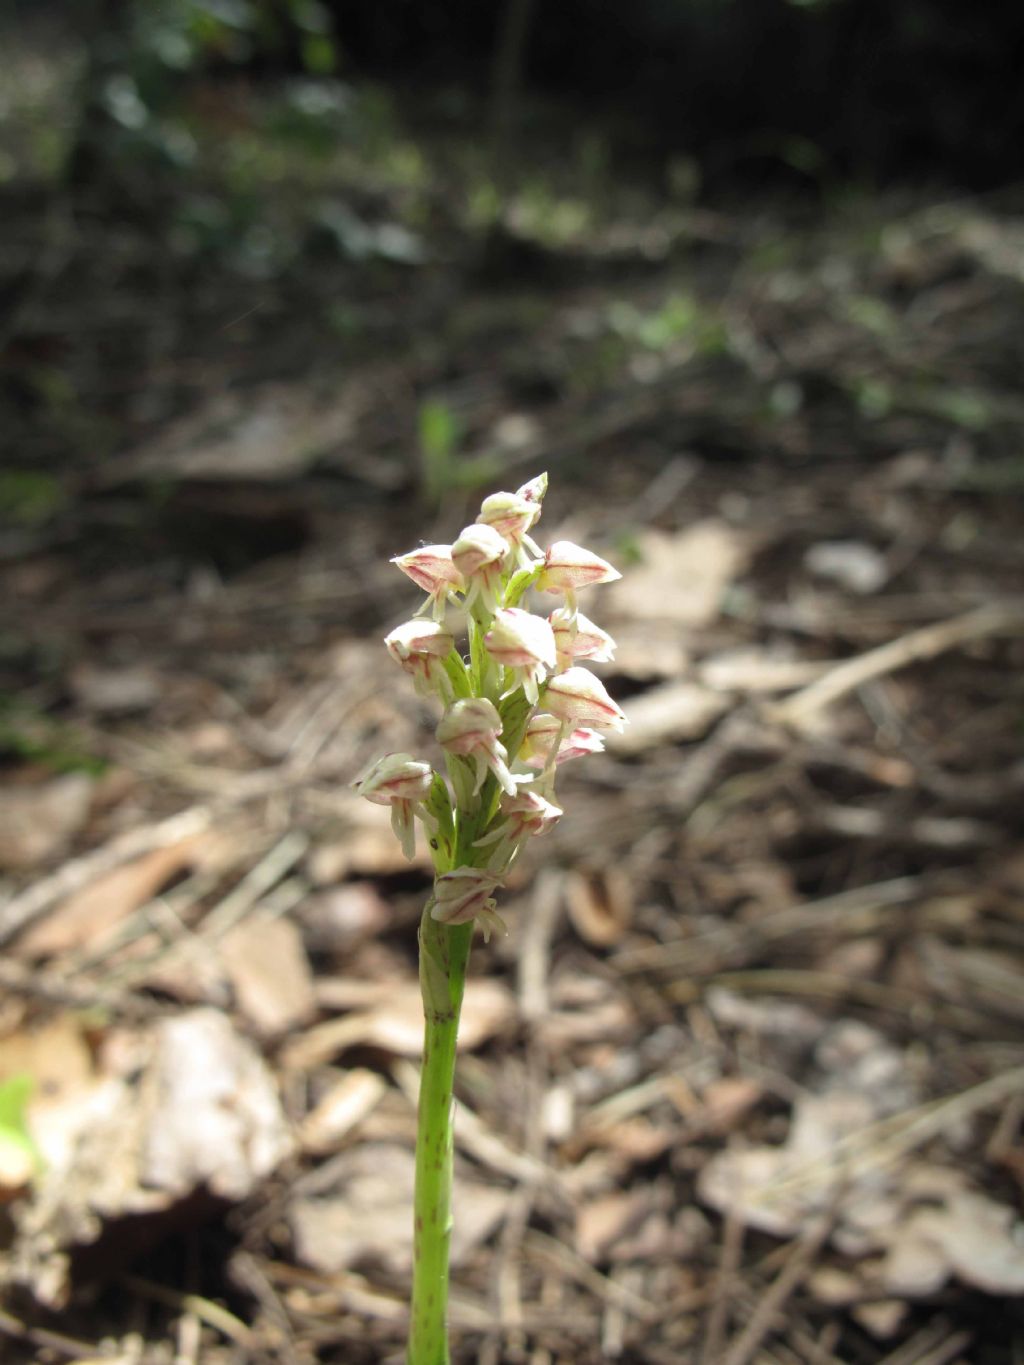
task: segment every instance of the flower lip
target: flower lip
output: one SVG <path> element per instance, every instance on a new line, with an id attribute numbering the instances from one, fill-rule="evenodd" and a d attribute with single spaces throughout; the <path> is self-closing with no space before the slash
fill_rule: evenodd
<path id="1" fill-rule="evenodd" d="M 582 587 L 615 581 L 621 578 L 621 574 L 606 560 L 570 541 L 558 541 L 549 546 L 545 556 L 544 565 L 536 585 L 540 591 L 569 594 Z"/>
<path id="2" fill-rule="evenodd" d="M 545 697 L 545 704 L 550 712 L 573 727 L 578 725 L 620 732 L 626 723 L 625 715 L 597 677 L 586 668 L 573 666 L 550 680 Z"/>

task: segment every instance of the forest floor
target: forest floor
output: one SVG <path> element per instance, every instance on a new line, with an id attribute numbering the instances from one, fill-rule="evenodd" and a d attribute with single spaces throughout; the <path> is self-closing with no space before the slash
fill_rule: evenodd
<path id="1" fill-rule="evenodd" d="M 917 193 L 707 206 L 624 182 L 535 182 L 510 197 L 464 179 L 457 153 L 402 136 L 357 175 L 343 156 L 289 196 L 286 158 L 272 213 L 213 243 L 224 202 L 179 201 L 172 244 L 135 219 L 14 198 L 2 271 L 19 284 L 0 344 L 9 451 L 1 477 L 0 816 L 0 1332 L 5 1360 L 371 1365 L 401 1358 L 410 1258 L 409 1207 L 419 1026 L 414 930 L 429 883 L 427 859 L 405 864 L 381 812 L 348 792 L 351 777 L 383 749 L 431 753 L 434 716 L 388 659 L 380 639 L 414 604 L 388 556 L 457 534 L 486 492 L 550 473 L 541 543 L 566 535 L 608 555 L 625 577 L 583 605 L 620 643 L 603 676 L 632 721 L 621 742 L 565 771 L 561 825 L 523 861 L 501 909 L 510 934 L 474 949 L 457 1089 L 453 1336 L 456 1362 L 673 1365 L 1006 1365 L 1024 1360 L 1024 1135 L 1024 461 L 1023 204 Z"/>

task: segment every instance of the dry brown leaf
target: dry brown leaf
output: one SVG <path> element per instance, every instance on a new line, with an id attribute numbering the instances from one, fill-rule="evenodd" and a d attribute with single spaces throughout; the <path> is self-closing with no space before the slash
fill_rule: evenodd
<path id="1" fill-rule="evenodd" d="M 587 942 L 598 947 L 607 947 L 619 942 L 632 922 L 634 906 L 630 880 L 622 869 L 611 866 L 589 874 L 578 871 L 567 872 L 565 884 L 569 915 L 576 932 Z"/>
<path id="2" fill-rule="evenodd" d="M 75 1034 L 34 1038 L 40 1064 L 59 1065 L 78 1078 L 57 1097 L 42 1092 L 30 1113 L 33 1132 L 47 1161 L 42 1175 L 17 1211 L 17 1233 L 9 1258 L 10 1281 L 29 1287 L 41 1302 L 57 1307 L 67 1299 L 71 1262 L 84 1246 L 97 1264 L 122 1264 L 143 1245 L 162 1236 L 168 1226 L 160 1217 L 200 1216 L 211 1198 L 244 1198 L 293 1147 L 270 1071 L 251 1044 L 234 1032 L 225 1016 L 206 1009 L 160 1021 L 151 1030 L 134 1032 L 128 1053 L 115 1047 L 105 1059 L 111 1065 L 93 1071 Z"/>
<path id="3" fill-rule="evenodd" d="M 329 1089 L 302 1122 L 299 1135 L 303 1149 L 314 1154 L 324 1154 L 334 1149 L 345 1135 L 360 1123 L 375 1107 L 387 1089 L 387 1083 L 379 1073 L 363 1068 L 355 1068 Z"/>
<path id="4" fill-rule="evenodd" d="M 337 1196 L 295 1199 L 289 1215 L 299 1261 L 325 1274 L 365 1264 L 381 1265 L 394 1275 L 408 1276 L 412 1262 L 414 1157 L 410 1150 L 389 1143 L 358 1146 L 337 1161 Z M 465 1263 L 475 1248 L 493 1232 L 504 1216 L 510 1196 L 507 1190 L 459 1179 L 456 1186 L 450 1262 L 456 1268 Z"/>
<path id="5" fill-rule="evenodd" d="M 287 1045 L 281 1055 L 285 1068 L 307 1070 L 328 1061 L 343 1050 L 355 1046 L 373 1046 L 401 1056 L 418 1057 L 423 1049 L 423 1026 L 422 1002 L 418 982 L 401 982 L 384 986 L 378 1004 L 314 1027 Z M 471 1051 L 510 1024 L 515 1012 L 515 1001 L 510 991 L 496 980 L 484 979 L 469 982 L 466 988 L 458 1037 L 459 1051 Z"/>
<path id="6" fill-rule="evenodd" d="M 639 539 L 640 562 L 608 590 L 607 604 L 610 616 L 627 620 L 671 620 L 690 627 L 708 624 L 718 617 L 725 590 L 744 568 L 748 557 L 747 545 L 742 534 L 721 520 L 707 519 L 671 536 L 659 531 L 646 531 Z"/>
<path id="7" fill-rule="evenodd" d="M 154 705 L 159 698 L 161 690 L 161 680 L 156 671 L 145 665 L 114 667 L 100 667 L 92 663 L 82 663 L 72 670 L 69 681 L 77 701 L 87 711 L 102 715 L 142 712 Z"/>
<path id="8" fill-rule="evenodd" d="M 638 1228 L 650 1212 L 649 1192 L 645 1187 L 635 1191 L 613 1193 L 600 1198 L 588 1201 L 576 1211 L 576 1250 L 581 1257 L 593 1264 L 606 1259 L 614 1243 Z"/>
<path id="9" fill-rule="evenodd" d="M 672 682 L 649 690 L 627 701 L 624 708 L 628 723 L 623 733 L 608 736 L 608 750 L 618 754 L 639 754 L 664 744 L 699 738 L 706 734 L 714 722 L 728 709 L 729 703 L 722 695 L 690 682 Z"/>
<path id="10" fill-rule="evenodd" d="M 139 1168 L 141 1185 L 182 1195 L 202 1184 L 219 1197 L 241 1199 L 290 1152 L 292 1145 L 271 1073 L 255 1049 L 234 1030 L 225 1016 L 213 1010 L 199 1009 L 161 1022 L 156 1031 L 154 1060 L 142 1094 L 148 1117 Z"/>
<path id="11" fill-rule="evenodd" d="M 28 785 L 8 785 L 0 793 L 0 869 L 19 871 L 31 869 L 53 857 L 83 825 L 89 813 L 94 780 L 82 773 L 70 773 L 43 783 Z"/>
<path id="12" fill-rule="evenodd" d="M 615 623 L 615 673 L 639 680 L 678 678 L 686 672 L 689 665 L 689 655 L 685 645 L 683 628 L 675 622 L 643 621 L 626 620 Z"/>
<path id="13" fill-rule="evenodd" d="M 789 690 L 806 685 L 831 667 L 831 663 L 796 658 L 758 647 L 740 647 L 706 658 L 696 672 L 701 683 L 715 692 L 737 692 L 745 694 L 763 694 Z"/>
<path id="14" fill-rule="evenodd" d="M 750 1077 L 736 1076 L 722 1078 L 710 1082 L 703 1092 L 702 1098 L 704 1106 L 702 1118 L 711 1131 L 723 1134 L 736 1130 L 764 1094 L 764 1086 Z"/>
<path id="15" fill-rule="evenodd" d="M 388 905 L 375 885 L 367 880 L 348 883 L 313 895 L 303 904 L 298 912 L 310 950 L 328 953 L 348 953 L 367 938 L 380 934 L 388 925 L 391 915 Z"/>
<path id="16" fill-rule="evenodd" d="M 334 842 L 318 846 L 310 856 L 310 875 L 316 885 L 327 886 L 352 876 L 373 877 L 408 871 L 412 867 L 430 868 L 431 864 L 422 838 L 417 840 L 415 859 L 411 863 L 405 857 L 391 827 L 389 811 L 384 807 L 363 800 L 346 792 L 338 794 L 335 804 L 346 828 L 343 836 Z"/>
<path id="17" fill-rule="evenodd" d="M 306 1023 L 317 1012 L 312 975 L 299 930 L 289 920 L 255 913 L 225 936 L 220 949 L 223 966 L 233 989 L 238 1007 L 261 1036 L 269 1038 Z"/>
<path id="18" fill-rule="evenodd" d="M 94 948 L 105 934 L 152 897 L 186 868 L 198 866 L 217 840 L 204 832 L 192 835 L 173 844 L 158 848 L 97 878 L 62 902 L 39 923 L 29 928 L 13 945 L 13 951 L 22 957 L 37 958 L 53 956 L 88 945 Z"/>

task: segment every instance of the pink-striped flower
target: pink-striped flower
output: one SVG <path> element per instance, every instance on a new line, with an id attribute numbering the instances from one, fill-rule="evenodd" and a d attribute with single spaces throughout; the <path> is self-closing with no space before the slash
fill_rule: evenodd
<path id="1" fill-rule="evenodd" d="M 462 573 L 453 561 L 452 546 L 436 544 L 424 546 L 404 555 L 394 557 L 390 560 L 419 587 L 428 594 L 428 601 L 423 610 L 432 608 L 434 619 L 439 621 L 443 620 L 445 602 L 453 600 L 455 592 L 464 590 L 465 585 Z"/>
<path id="2" fill-rule="evenodd" d="M 575 659 L 589 659 L 599 663 L 613 660 L 615 643 L 611 636 L 579 612 L 574 612 L 567 606 L 555 610 L 548 618 L 554 635 L 559 668 L 569 668 Z"/>
<path id="3" fill-rule="evenodd" d="M 581 725 L 601 730 L 622 731 L 626 722 L 625 715 L 596 676 L 584 667 L 574 666 L 551 679 L 546 690 L 545 703 L 550 712 L 573 727 Z"/>
<path id="4" fill-rule="evenodd" d="M 548 713 L 538 712 L 529 721 L 517 759 L 531 767 L 542 769 L 547 766 L 553 746 L 558 742 L 558 751 L 554 761 L 559 766 L 570 759 L 604 751 L 604 739 L 596 730 L 585 727 L 571 727 L 557 717 Z"/>
<path id="5" fill-rule="evenodd" d="M 496 610 L 504 563 L 510 547 L 493 526 L 477 523 L 464 529 L 452 548 L 453 562 L 467 584 L 466 606 L 471 606 L 478 596 L 490 613 Z"/>
<path id="6" fill-rule="evenodd" d="M 542 479 L 546 489 L 546 476 L 542 476 L 515 492 L 500 492 L 490 495 L 483 501 L 478 519 L 479 523 L 492 526 L 514 549 L 520 562 L 527 563 L 526 550 L 540 558 L 543 554 L 528 533 L 540 518 L 543 490 L 536 496 Z M 529 489 L 534 496 L 527 497 L 523 489 Z"/>
<path id="7" fill-rule="evenodd" d="M 469 867 L 460 867 L 443 874 L 435 880 L 433 903 L 430 912 L 433 919 L 448 925 L 464 924 L 476 919 L 480 920 L 487 941 L 493 928 L 505 934 L 507 928 L 496 912 L 494 892 L 500 884 L 499 879 L 486 870 Z"/>
<path id="8" fill-rule="evenodd" d="M 497 710 L 491 701 L 485 698 L 470 697 L 455 701 L 447 710 L 436 730 L 437 741 L 450 753 L 472 759 L 475 764 L 476 781 L 473 790 L 474 795 L 480 791 L 488 770 L 493 772 L 503 790 L 511 794 L 516 792 L 516 782 L 508 767 L 508 754 L 499 737 L 502 730 L 502 722 Z"/>
<path id="9" fill-rule="evenodd" d="M 575 607 L 575 595 L 578 589 L 592 585 L 611 582 L 621 578 L 621 574 L 607 561 L 570 541 L 557 541 L 550 546 L 545 555 L 544 566 L 536 583 L 537 590 L 565 595 L 568 607 Z"/>
<path id="10" fill-rule="evenodd" d="M 414 857 L 414 815 L 430 791 L 433 775 L 429 764 L 414 759 L 406 753 L 390 753 L 379 759 L 351 784 L 354 790 L 373 803 L 391 807 L 391 824 L 406 857 L 410 859 Z"/>
<path id="11" fill-rule="evenodd" d="M 397 627 L 385 637 L 385 644 L 391 657 L 407 672 L 412 675 L 417 693 L 428 696 L 437 691 L 447 700 L 451 694 L 450 685 L 443 661 L 455 646 L 453 636 L 438 622 L 415 619 Z"/>
<path id="12" fill-rule="evenodd" d="M 548 621 L 518 607 L 497 610 L 484 641 L 487 651 L 495 661 L 514 672 L 517 686 L 522 686 L 528 700 L 535 705 L 539 694 L 539 684 L 556 663 L 555 637 Z"/>
<path id="13" fill-rule="evenodd" d="M 525 787 L 513 796 L 502 796 L 499 808 L 506 822 L 504 833 L 512 840 L 517 842 L 528 835 L 540 836 L 550 831 L 562 815 L 562 810 L 537 792 Z"/>

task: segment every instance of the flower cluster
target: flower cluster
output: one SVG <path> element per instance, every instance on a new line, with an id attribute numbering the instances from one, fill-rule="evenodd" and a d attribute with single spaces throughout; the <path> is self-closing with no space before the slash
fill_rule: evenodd
<path id="1" fill-rule="evenodd" d="M 529 534 L 540 517 L 548 478 L 542 474 L 512 493 L 498 492 L 484 499 L 478 518 L 450 545 L 431 544 L 391 560 L 428 596 L 419 613 L 385 637 L 388 653 L 411 676 L 418 694 L 438 696 L 445 710 L 435 734 L 444 754 L 448 781 L 408 754 L 386 754 L 352 785 L 369 800 L 391 806 L 393 826 L 408 857 L 414 852 L 414 817 L 425 825 L 437 875 L 431 907 L 432 918 L 448 925 L 480 920 L 486 934 L 499 925 L 493 896 L 528 836 L 547 832 L 562 814 L 553 793 L 557 768 L 567 760 L 603 750 L 603 732 L 622 730 L 626 718 L 601 682 L 581 661 L 611 661 L 615 642 L 577 609 L 577 593 L 587 586 L 614 581 L 621 576 L 607 561 L 569 541 L 557 541 L 543 553 Z M 522 604 L 530 590 L 562 599 L 548 616 L 531 612 Z M 464 657 L 447 622 L 452 607 L 464 614 L 469 649 Z"/>

